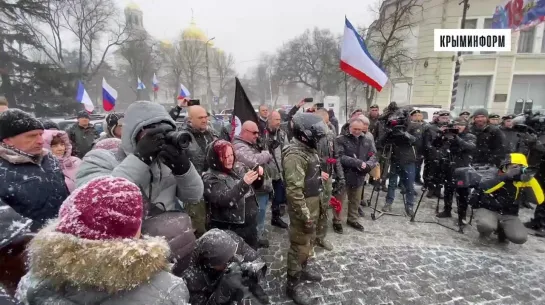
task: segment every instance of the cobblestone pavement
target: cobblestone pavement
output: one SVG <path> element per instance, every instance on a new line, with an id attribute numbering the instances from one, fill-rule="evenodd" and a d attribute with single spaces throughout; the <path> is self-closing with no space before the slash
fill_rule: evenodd
<path id="1" fill-rule="evenodd" d="M 345 226 L 343 235 L 335 234 L 330 226 L 328 238 L 336 248 L 332 252 L 317 248 L 310 265 L 324 276 L 322 283 L 309 283 L 304 286 L 315 297 L 315 304 L 447 304 L 451 305 L 474 304 L 545 304 L 545 240 L 531 235 L 525 245 L 499 244 L 494 240 L 480 241 L 475 227 L 466 226 L 464 235 L 431 223 L 411 223 L 408 218 L 385 215 L 373 222 L 369 216 L 371 210 L 366 207 L 366 216 L 360 220 L 365 227 L 365 232 L 361 233 Z M 270 266 L 265 286 L 273 304 L 293 304 L 285 295 L 286 259 L 288 244 L 287 230 L 268 226 L 271 248 L 259 250 Z M 424 199 L 416 221 L 435 221 L 435 200 Z M 394 212 L 403 213 L 402 199 L 399 193 L 394 204 Z M 531 217 L 533 211 L 521 209 L 521 218 L 525 221 Z M 455 218 L 440 221 L 455 228 Z M 379 207 L 383 204 L 385 193 L 380 192 Z M 368 186 L 365 190 L 365 199 L 372 191 Z"/>

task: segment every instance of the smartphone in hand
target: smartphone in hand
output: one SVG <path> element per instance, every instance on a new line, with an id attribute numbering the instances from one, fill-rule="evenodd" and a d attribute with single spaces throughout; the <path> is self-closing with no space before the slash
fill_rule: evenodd
<path id="1" fill-rule="evenodd" d="M 312 103 L 313 102 L 313 98 L 312 97 L 308 97 L 304 99 L 304 102 L 307 103 Z"/>

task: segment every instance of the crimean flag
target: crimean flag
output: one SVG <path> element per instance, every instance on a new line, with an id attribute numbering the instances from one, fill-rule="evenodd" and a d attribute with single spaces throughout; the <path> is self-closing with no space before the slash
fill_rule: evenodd
<path id="1" fill-rule="evenodd" d="M 187 88 L 182 84 L 180 86 L 180 90 L 177 99 L 180 100 L 181 100 L 190 96 L 191 94 Z"/>
<path id="2" fill-rule="evenodd" d="M 102 85 L 103 107 L 105 111 L 110 111 L 114 109 L 118 94 L 117 91 L 106 82 L 105 78 L 103 78 Z"/>
<path id="3" fill-rule="evenodd" d="M 86 111 L 90 113 L 94 111 L 94 106 L 92 101 L 89 95 L 85 89 L 82 82 L 80 80 L 78 83 L 78 89 L 77 93 L 76 100 L 84 105 Z"/>
<path id="4" fill-rule="evenodd" d="M 235 94 L 234 103 L 234 108 L 232 113 L 231 124 L 231 140 L 235 136 L 240 134 L 241 128 L 243 123 L 247 121 L 253 121 L 258 125 L 258 118 L 256 113 L 238 78 L 235 78 L 236 82 Z"/>
<path id="5" fill-rule="evenodd" d="M 340 68 L 346 73 L 359 80 L 370 85 L 380 92 L 386 84 L 388 80 L 388 76 L 386 74 L 372 57 L 367 48 L 364 41 L 346 17 L 345 18 L 345 26 L 343 40 L 341 48 Z"/>
<path id="6" fill-rule="evenodd" d="M 155 73 L 154 73 L 152 81 L 153 89 L 154 93 L 155 92 L 159 91 L 159 82 Z"/>

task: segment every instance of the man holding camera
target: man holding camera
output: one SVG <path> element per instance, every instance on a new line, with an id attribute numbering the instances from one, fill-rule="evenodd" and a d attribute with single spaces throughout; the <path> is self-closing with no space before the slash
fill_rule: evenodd
<path id="1" fill-rule="evenodd" d="M 390 151 L 390 166 L 388 187 L 385 205 L 383 206 L 382 211 L 387 212 L 391 212 L 397 186 L 398 177 L 404 187 L 405 195 L 405 211 L 408 217 L 413 215 L 413 209 L 415 192 L 414 188 L 415 176 L 415 167 L 417 155 L 414 147 L 416 138 L 407 131 L 407 118 L 393 106 L 387 115 L 385 125 L 385 133 L 377 142 L 377 147 L 383 147 L 386 154 Z M 383 154 L 383 158 L 388 156 Z"/>
<path id="2" fill-rule="evenodd" d="M 435 120 L 426 126 L 424 133 L 424 154 L 425 158 L 424 179 L 424 183 L 428 189 L 427 197 L 431 198 L 435 197 L 439 198 L 443 198 L 441 194 L 441 186 L 438 180 L 441 170 L 440 168 L 443 156 L 441 156 L 436 146 L 433 145 L 435 139 L 441 136 L 442 132 L 441 128 L 446 126 L 450 119 L 450 112 L 445 110 L 437 111 L 437 116 Z"/>
<path id="3" fill-rule="evenodd" d="M 288 205 L 288 212 L 290 219 L 289 235 L 290 243 L 287 260 L 287 279 L 286 294 L 297 304 L 312 304 L 311 298 L 303 288 L 301 284 L 305 281 L 321 282 L 321 275 L 311 270 L 307 265 L 316 237 L 316 228 L 321 207 L 322 180 L 326 180 L 320 169 L 320 162 L 317 152 L 317 146 L 321 138 L 326 136 L 328 128 L 319 116 L 309 113 L 297 113 L 291 122 L 294 139 L 291 144 L 286 147 L 283 152 L 282 160 Z"/>
<path id="4" fill-rule="evenodd" d="M 267 267 L 254 250 L 232 231 L 225 231 L 217 229 L 212 229 L 197 240 L 196 246 L 191 255 L 189 268 L 184 271 L 182 275 L 190 294 L 190 304 L 199 305 L 242 304 L 242 300 L 250 297 L 244 292 L 248 291 L 263 304 L 269 304 L 269 299 L 260 285 L 260 281 L 265 275 Z"/>
<path id="5" fill-rule="evenodd" d="M 451 217 L 452 204 L 454 192 L 456 188 L 456 182 L 453 175 L 455 169 L 470 166 L 472 155 L 475 149 L 475 136 L 467 132 L 467 121 L 462 118 L 457 118 L 452 124 L 440 127 L 441 133 L 434 141 L 433 145 L 439 150 L 439 155 L 444 158 L 442 163 L 444 166 L 439 167 L 440 171 L 437 174 L 441 176 L 442 181 L 440 183 L 444 184 L 445 188 L 444 195 L 444 210 L 437 215 L 438 218 L 446 218 Z M 463 221 L 466 216 L 466 212 L 468 204 L 468 199 L 469 193 L 467 188 L 462 189 L 457 189 L 458 199 L 458 206 L 459 226 L 463 225 Z"/>
<path id="6" fill-rule="evenodd" d="M 199 174 L 191 162 L 186 152 L 176 140 L 180 136 L 175 130 L 176 124 L 161 105 L 147 101 L 136 101 L 126 110 L 120 150 L 115 154 L 108 150 L 96 149 L 89 152 L 83 160 L 76 177 L 76 182 L 78 187 L 85 184 L 94 178 L 108 175 L 125 178 L 139 186 L 149 202 L 151 211 L 170 211 L 181 210 L 179 200 L 187 204 L 194 204 L 202 198 L 203 190 L 203 183 Z"/>

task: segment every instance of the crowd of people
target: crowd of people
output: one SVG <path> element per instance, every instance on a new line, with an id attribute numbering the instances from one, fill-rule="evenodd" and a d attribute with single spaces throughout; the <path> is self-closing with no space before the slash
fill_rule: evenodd
<path id="1" fill-rule="evenodd" d="M 299 111 L 306 104 L 304 99 L 287 112 L 270 110 L 266 105 L 259 106 L 258 121 L 241 122 L 240 132 L 231 139 L 228 132 L 218 132 L 211 127 L 206 109 L 199 105 L 187 106 L 187 100 L 183 100 L 168 113 L 161 105 L 146 101 L 133 102 L 125 113 L 111 113 L 106 117 L 104 134 L 99 135 L 89 121 L 88 112 L 79 113 L 77 123 L 65 132 L 50 121 L 37 119 L 22 110 L 2 108 L 0 115 L 0 176 L 3 182 L 0 192 L 0 264 L 5 271 L 0 275 L 0 285 L 7 292 L 1 301 L 35 305 L 80 304 L 229 304 L 250 298 L 268 305 L 269 299 L 261 284 L 267 269 L 256 250 L 269 247 L 266 213 L 271 204 L 271 226 L 289 230 L 286 294 L 297 304 L 313 304 L 305 282 L 321 282 L 321 275 L 313 269 L 311 258 L 316 246 L 331 251 L 334 247 L 327 237 L 330 219 L 334 233 L 344 234 L 343 224 L 364 233 L 362 200 L 365 184 L 387 193 L 381 211 L 391 212 L 397 189 L 401 187 L 407 216 L 414 216 L 416 185 L 422 185 L 429 197 L 444 198 L 444 209 L 436 217 L 452 218 L 453 198 L 456 193 L 459 225 L 465 225 L 468 206 L 476 210 L 477 228 L 483 239 L 496 232 L 501 242 L 525 243 L 527 236 L 526 226 L 545 234 L 545 216 L 539 205 L 532 221 L 523 225 L 518 216 L 519 206 L 542 202 L 544 138 L 513 129 L 513 116 L 505 116 L 499 127 L 494 124 L 495 117 L 480 109 L 471 114 L 463 112 L 452 122 L 450 111 L 435 112 L 432 124 L 424 122 L 419 110 L 401 109 L 392 104 L 381 113 L 377 105 L 372 105 L 368 112 L 356 109 L 346 124 L 340 126 L 333 112 L 317 104 L 306 111 Z M 487 167 L 494 174 L 479 178 L 475 192 L 456 186 L 457 169 L 467 169 L 470 165 Z M 525 169 L 541 166 L 541 171 L 535 178 L 526 174 Z M 187 107 L 187 117 L 181 125 L 176 123 L 183 109 Z M 341 214 L 344 207 L 347 211 L 345 220 Z"/>

